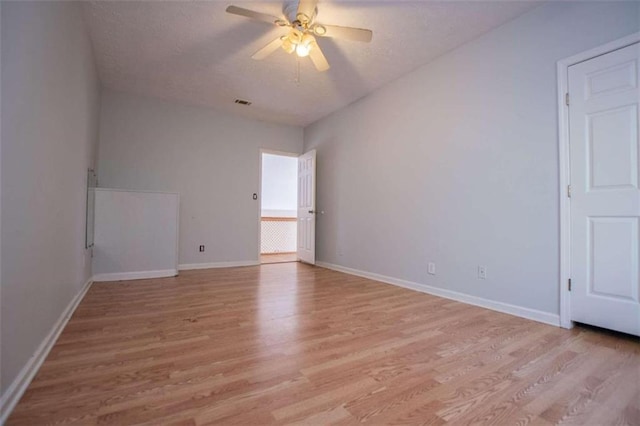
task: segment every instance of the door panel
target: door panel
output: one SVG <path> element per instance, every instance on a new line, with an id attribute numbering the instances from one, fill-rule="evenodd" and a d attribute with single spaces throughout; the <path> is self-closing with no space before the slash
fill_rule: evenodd
<path id="1" fill-rule="evenodd" d="M 312 150 L 304 154 L 298 158 L 298 244 L 297 253 L 298 259 L 306 263 L 315 264 L 315 196 L 316 162 L 316 151 Z"/>
<path id="2" fill-rule="evenodd" d="M 616 299 L 638 301 L 638 294 L 634 290 L 634 285 L 638 280 L 638 268 L 633 265 L 638 256 L 638 218 L 610 218 L 602 217 L 589 219 L 591 224 L 589 245 L 590 249 L 589 263 L 591 267 L 588 291 L 593 295 L 610 297 Z"/>
<path id="3" fill-rule="evenodd" d="M 638 135 L 640 90 L 638 90 L 640 45 L 636 44 L 569 67 L 569 88 L 570 98 L 569 117 L 571 172 L 571 276 L 572 280 L 571 305 L 572 320 L 633 334 L 640 335 L 640 289 L 639 256 L 640 234 L 639 146 Z"/>
<path id="4" fill-rule="evenodd" d="M 637 119 L 638 113 L 636 105 L 627 105 L 623 107 L 588 115 L 590 151 L 590 189 L 615 189 L 627 187 L 632 188 L 638 188 Z"/>

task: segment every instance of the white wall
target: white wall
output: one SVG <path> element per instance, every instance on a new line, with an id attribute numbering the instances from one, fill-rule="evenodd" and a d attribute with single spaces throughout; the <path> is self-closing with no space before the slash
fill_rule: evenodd
<path id="1" fill-rule="evenodd" d="M 173 276 L 178 274 L 178 229 L 179 195 L 170 193 L 130 191 L 98 188 L 95 191 L 95 239 L 93 265 L 94 281 L 109 281 L 123 279 L 150 278 Z"/>
<path id="2" fill-rule="evenodd" d="M 90 42 L 85 31 L 80 4 L 64 2 L 3 2 L 1 14 L 2 118 L 1 141 L 1 202 L 2 206 L 1 241 L 2 264 L 1 279 L 1 389 L 4 394 L 90 276 L 90 253 L 84 249 L 85 237 L 85 211 L 87 168 L 92 166 L 97 133 L 99 98 L 99 84 L 94 66 Z"/>
<path id="3" fill-rule="evenodd" d="M 296 217 L 297 213 L 297 172 L 298 166 L 296 157 L 287 156 L 264 153 L 262 157 L 262 190 L 261 194 L 262 216 Z"/>
<path id="4" fill-rule="evenodd" d="M 305 128 L 305 150 L 316 148 L 318 157 L 318 208 L 326 211 L 317 224 L 317 254 L 318 260 L 554 314 L 559 312 L 559 230 L 558 153 L 555 61 L 639 30 L 639 3 L 624 2 L 592 3 L 564 2 L 547 4 L 447 54 L 349 106 Z M 487 280 L 477 280 L 477 265 L 487 266 Z M 437 275 L 427 275 L 427 261 L 436 262 Z"/>
<path id="5" fill-rule="evenodd" d="M 260 148 L 297 153 L 302 151 L 302 129 L 243 118 L 209 109 L 185 106 L 107 91 L 103 92 L 101 108 L 98 177 L 100 187 L 176 192 L 181 196 L 179 250 L 180 264 L 200 264 L 224 262 L 258 262 L 260 202 L 252 199 L 252 193 L 259 193 Z M 198 251 L 199 244 L 207 246 L 204 254 Z"/>

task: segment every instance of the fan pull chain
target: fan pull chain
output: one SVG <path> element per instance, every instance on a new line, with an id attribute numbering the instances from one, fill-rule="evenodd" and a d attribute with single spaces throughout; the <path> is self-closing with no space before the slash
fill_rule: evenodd
<path id="1" fill-rule="evenodd" d="M 296 69 L 295 78 L 295 82 L 297 86 L 300 86 L 300 61 L 298 57 L 296 55 Z"/>

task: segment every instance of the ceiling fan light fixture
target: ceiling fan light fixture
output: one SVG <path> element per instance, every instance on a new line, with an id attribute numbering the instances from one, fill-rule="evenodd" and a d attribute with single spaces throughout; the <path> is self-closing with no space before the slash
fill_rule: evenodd
<path id="1" fill-rule="evenodd" d="M 321 36 L 325 35 L 327 31 L 325 26 L 320 25 L 318 24 L 313 26 L 313 31 L 316 35 Z"/>
<path id="2" fill-rule="evenodd" d="M 307 33 L 303 35 L 301 42 L 297 44 L 296 49 L 296 54 L 300 57 L 304 57 L 308 56 L 315 42 L 315 38 L 311 34 Z"/>
<path id="3" fill-rule="evenodd" d="M 299 44 L 296 48 L 296 53 L 298 57 L 305 57 L 309 55 L 311 47 L 308 45 Z"/>
<path id="4" fill-rule="evenodd" d="M 303 33 L 300 31 L 296 29 L 292 29 L 288 35 L 288 38 L 295 46 L 303 41 Z"/>
<path id="5" fill-rule="evenodd" d="M 290 54 L 294 52 L 296 48 L 296 44 L 293 43 L 288 37 L 284 36 L 281 38 L 282 42 L 282 47 L 284 51 Z"/>
<path id="6" fill-rule="evenodd" d="M 317 70 L 321 72 L 330 69 L 329 64 L 314 36 L 350 40 L 362 42 L 370 42 L 372 38 L 372 31 L 367 29 L 329 25 L 322 25 L 314 22 L 318 12 L 317 7 L 318 0 L 284 0 L 283 13 L 285 18 L 279 18 L 271 15 L 231 5 L 227 7 L 226 12 L 232 14 L 267 23 L 283 28 L 290 28 L 288 33 L 273 40 L 253 54 L 251 58 L 255 60 L 262 60 L 277 51 L 280 46 L 289 54 L 295 53 L 300 57 L 310 57 L 311 61 Z"/>
<path id="7" fill-rule="evenodd" d="M 310 21 L 310 17 L 303 13 L 297 13 L 296 18 L 296 20 L 300 22 L 301 23 L 309 23 Z"/>

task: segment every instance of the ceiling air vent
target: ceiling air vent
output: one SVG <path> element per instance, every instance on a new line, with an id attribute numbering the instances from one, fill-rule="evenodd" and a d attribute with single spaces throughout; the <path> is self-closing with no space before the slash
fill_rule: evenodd
<path id="1" fill-rule="evenodd" d="M 237 104 L 238 104 L 242 105 L 247 106 L 251 105 L 251 102 L 249 101 L 244 100 L 240 99 L 236 99 L 235 102 Z"/>

